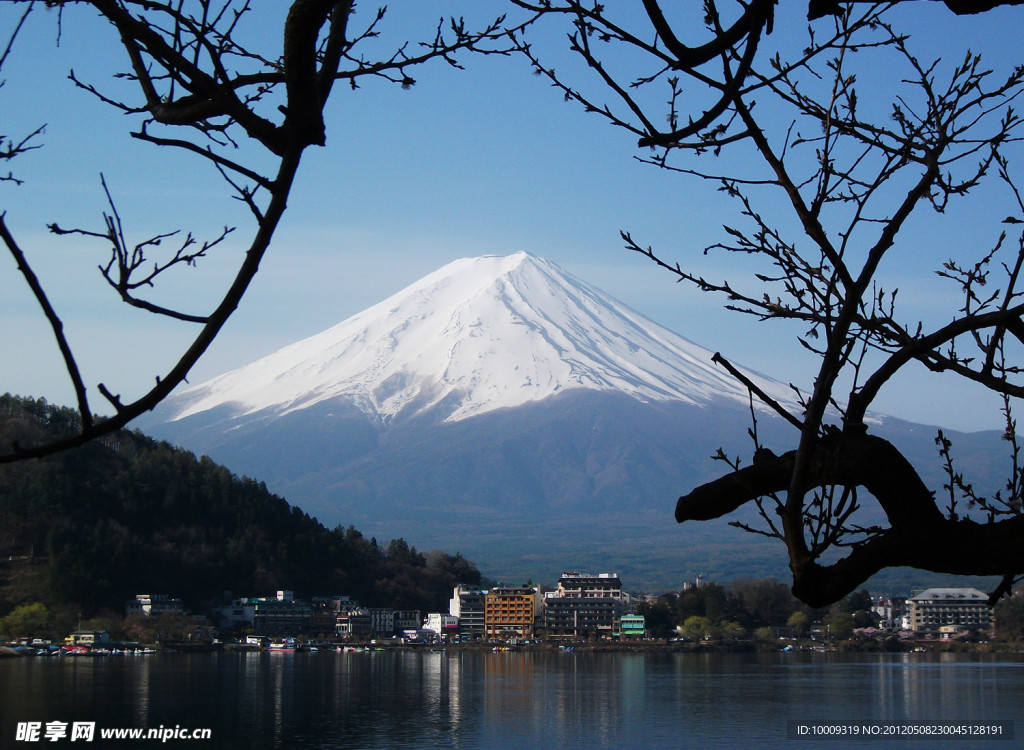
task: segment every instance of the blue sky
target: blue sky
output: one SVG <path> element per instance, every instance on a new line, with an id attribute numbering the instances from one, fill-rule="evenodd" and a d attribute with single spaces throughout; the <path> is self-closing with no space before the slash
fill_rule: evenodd
<path id="1" fill-rule="evenodd" d="M 807 386 L 817 363 L 794 341 L 799 329 L 755 322 L 721 310 L 718 301 L 681 286 L 644 259 L 622 249 L 621 229 L 670 258 L 719 278 L 737 265 L 729 259 L 701 254 L 704 247 L 720 238 L 720 225 L 735 221 L 736 208 L 704 184 L 640 164 L 634 137 L 567 103 L 520 59 L 464 57 L 467 70 L 457 71 L 439 63 L 416 70 L 417 85 L 408 90 L 368 80 L 357 92 L 338 86 L 328 110 L 328 147 L 308 151 L 287 214 L 259 276 L 233 319 L 189 379 L 197 383 L 337 323 L 458 257 L 523 250 L 545 257 L 691 340 L 774 377 Z M 162 291 L 200 313 L 210 309 L 250 235 L 251 225 L 216 173 L 199 160 L 129 138 L 132 121 L 70 85 L 68 70 L 100 86 L 114 86 L 108 75 L 124 62 L 111 29 L 83 10 L 68 9 L 58 48 L 54 13 L 41 10 L 33 14 L 0 78 L 0 133 L 16 135 L 46 123 L 43 146 L 11 165 L 25 185 L 0 184 L 0 209 L 50 291 L 81 357 L 94 408 L 103 411 L 97 381 L 128 398 L 139 395 L 175 358 L 188 340 L 189 327 L 132 311 L 115 301 L 96 270 L 105 257 L 100 245 L 47 234 L 46 222 L 97 229 L 106 206 L 98 175 L 104 174 L 134 239 L 181 227 L 210 238 L 225 224 L 240 228 L 215 258 L 173 279 Z M 887 270 L 887 282 L 900 287 L 911 314 L 940 320 L 955 300 L 933 275 L 941 262 L 979 240 L 978 226 L 993 236 L 1009 206 L 985 192 L 963 204 L 963 215 L 923 220 L 910 244 Z M 8 255 L 0 257 L 1 389 L 72 404 L 72 394 L 46 326 Z M 938 3 L 914 3 L 910 21 L 926 58 L 940 53 L 958 61 L 970 46 L 997 67 L 1020 63 L 1021 9 L 1002 9 L 978 18 L 956 19 Z M 875 403 L 878 410 L 912 420 L 964 429 L 1000 428 L 996 399 L 923 372 L 909 372 Z M 477 20 L 509 10 L 501 1 L 425 2 L 390 8 L 380 49 L 396 38 L 429 38 L 438 17 L 453 14 Z M 796 3 L 781 9 L 769 44 L 805 44 L 807 32 Z M 542 53 L 559 70 L 575 70 L 564 52 L 562 30 L 553 29 L 537 37 Z M 268 20 L 253 33 L 272 50 L 277 26 Z M 2 3 L 0 26 L 10 28 L 18 8 Z M 279 12 L 282 4 L 257 1 L 261 13 Z M 373 6 L 361 3 L 359 17 L 367 17 Z"/>

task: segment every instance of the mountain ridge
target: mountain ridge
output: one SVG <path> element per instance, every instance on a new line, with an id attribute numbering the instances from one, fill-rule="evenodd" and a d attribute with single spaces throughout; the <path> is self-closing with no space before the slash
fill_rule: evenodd
<path id="1" fill-rule="evenodd" d="M 191 607 L 206 608 L 231 598 L 224 591 L 252 597 L 287 588 L 304 596 L 346 594 L 368 606 L 388 606 L 432 611 L 445 606 L 454 584 L 479 582 L 481 576 L 472 561 L 435 550 L 424 555 L 400 539 L 380 536 L 381 545 L 351 526 L 329 529 L 252 478 L 241 478 L 211 460 L 133 432 L 122 431 L 46 458 L 0 466 L 0 614 L 34 601 L 91 615 L 103 610 L 123 611 L 124 601 L 143 591 L 165 592 L 184 599 Z M 0 394 L 0 439 L 34 441 L 67 437 L 82 429 L 77 411 L 35 399 Z"/>

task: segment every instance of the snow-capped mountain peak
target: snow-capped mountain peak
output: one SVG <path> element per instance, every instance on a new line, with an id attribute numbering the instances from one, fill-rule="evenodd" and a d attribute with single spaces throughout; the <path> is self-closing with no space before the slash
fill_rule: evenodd
<path id="1" fill-rule="evenodd" d="M 454 261 L 389 298 L 319 334 L 293 344 L 248 365 L 176 394 L 167 402 L 172 421 L 225 405 L 237 416 L 268 410 L 283 414 L 335 398 L 348 399 L 365 413 L 382 421 L 439 408 L 441 417 L 451 422 L 506 407 L 516 407 L 574 389 L 618 391 L 642 401 L 681 401 L 696 404 L 723 397 L 747 401 L 746 388 L 711 363 L 711 353 L 649 320 L 549 262 L 522 252 L 507 256 L 485 256 Z M 763 387 L 783 401 L 792 401 L 785 387 L 764 377 L 752 376 Z"/>

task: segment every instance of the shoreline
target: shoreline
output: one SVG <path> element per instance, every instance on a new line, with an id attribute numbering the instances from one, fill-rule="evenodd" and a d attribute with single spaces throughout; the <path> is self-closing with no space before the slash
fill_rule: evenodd
<path id="1" fill-rule="evenodd" d="M 732 642 L 701 642 L 666 640 L 604 642 L 600 641 L 508 643 L 485 641 L 444 644 L 368 642 L 308 642 L 283 653 L 352 652 L 404 652 L 425 651 L 595 653 L 655 653 L 659 654 L 692 653 L 974 653 L 985 654 L 1024 654 L 1024 642 L 965 642 L 934 640 L 890 640 L 846 641 L 831 643 L 808 641 L 780 644 L 748 641 Z M 283 651 L 244 643 L 157 642 L 149 644 L 132 644 L 135 648 L 124 649 L 124 644 L 113 643 L 104 648 L 66 652 L 56 649 L 43 650 L 33 647 L 0 645 L 0 658 L 61 656 L 65 658 L 97 658 L 107 656 L 123 656 L 136 657 L 162 653 L 279 653 Z"/>

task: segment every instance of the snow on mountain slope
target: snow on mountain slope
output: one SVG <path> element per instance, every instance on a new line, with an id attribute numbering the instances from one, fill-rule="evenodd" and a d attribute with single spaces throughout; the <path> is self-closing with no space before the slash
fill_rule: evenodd
<path id="1" fill-rule="evenodd" d="M 745 387 L 710 362 L 712 353 L 661 327 L 551 263 L 522 252 L 505 257 L 489 256 L 456 260 L 382 302 L 321 333 L 291 345 L 253 363 L 176 394 L 167 403 L 168 422 L 223 406 L 238 416 L 271 409 L 281 415 L 339 397 L 350 399 L 362 412 L 386 422 L 398 415 L 413 415 L 439 406 L 446 421 L 456 421 L 505 407 L 515 407 L 573 389 L 607 390 L 628 394 L 642 401 L 681 401 L 698 405 L 720 397 L 748 401 Z M 792 403 L 792 393 L 778 382 L 752 375 L 758 384 L 781 401 Z"/>

